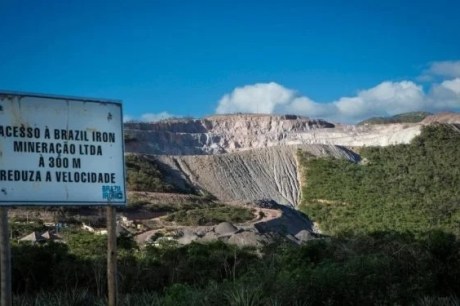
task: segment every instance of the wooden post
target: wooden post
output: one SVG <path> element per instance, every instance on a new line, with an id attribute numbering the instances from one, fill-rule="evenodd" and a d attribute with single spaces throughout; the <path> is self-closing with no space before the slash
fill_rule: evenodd
<path id="1" fill-rule="evenodd" d="M 107 269 L 108 291 L 108 306 L 117 306 L 117 256 L 117 252 L 116 215 L 116 207 L 108 205 L 106 209 L 107 213 L 106 215 L 107 221 L 108 242 L 107 257 Z"/>
<path id="2" fill-rule="evenodd" d="M 1 272 L 0 279 L 1 284 L 0 288 L 1 300 L 1 306 L 12 306 L 12 290 L 11 267 L 11 255 L 9 235 L 8 216 L 8 207 L 0 207 L 0 264 L 1 264 L 0 268 Z"/>

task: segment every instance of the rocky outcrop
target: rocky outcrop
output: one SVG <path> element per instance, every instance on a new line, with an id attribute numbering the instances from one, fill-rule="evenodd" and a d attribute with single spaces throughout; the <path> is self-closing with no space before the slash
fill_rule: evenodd
<path id="1" fill-rule="evenodd" d="M 279 145 L 290 144 L 297 134 L 319 129 L 333 129 L 334 125 L 322 120 L 313 120 L 303 117 L 291 115 L 280 116 L 260 115 L 226 115 L 208 117 L 203 119 L 181 119 L 169 120 L 153 123 L 125 123 L 126 152 L 132 152 L 150 154 L 183 155 L 195 155 L 225 153 Z"/>
<path id="2" fill-rule="evenodd" d="M 179 119 L 169 120 L 153 123 L 125 123 L 126 151 L 147 154 L 184 155 L 200 155 L 228 153 L 275 146 L 310 144 L 323 144 L 349 146 L 382 146 L 403 143 L 407 143 L 420 133 L 423 123 L 407 124 L 367 125 L 356 126 L 352 125 L 337 125 L 321 120 L 314 120 L 304 117 L 292 115 L 279 116 L 263 115 L 245 115 L 225 115 L 208 117 L 203 119 Z"/>

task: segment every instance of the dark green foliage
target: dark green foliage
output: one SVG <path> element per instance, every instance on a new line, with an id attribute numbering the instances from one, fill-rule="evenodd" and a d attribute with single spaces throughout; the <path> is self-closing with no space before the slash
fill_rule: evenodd
<path id="1" fill-rule="evenodd" d="M 166 221 L 174 221 L 182 225 L 192 226 L 205 225 L 214 225 L 225 221 L 235 223 L 241 223 L 253 219 L 254 216 L 251 210 L 247 208 L 218 204 L 205 205 L 207 206 L 186 210 L 181 210 L 171 214 L 166 217 Z"/>
<path id="2" fill-rule="evenodd" d="M 147 156 L 130 154 L 125 156 L 125 160 L 127 171 L 127 189 L 134 191 L 163 192 L 171 192 L 175 191 L 172 186 L 163 182 L 163 176 L 159 169 L 154 160 L 145 157 Z"/>
<path id="3" fill-rule="evenodd" d="M 136 242 L 133 238 L 132 235 L 125 233 L 120 233 L 120 234 L 117 238 L 117 247 L 119 251 L 125 250 L 126 251 L 130 251 L 137 250 L 138 248 L 138 246 Z"/>
<path id="4" fill-rule="evenodd" d="M 13 305 L 18 306 L 31 306 L 29 305 L 52 306 L 62 305 L 71 306 L 94 306 L 98 305 L 102 306 L 107 304 L 104 300 L 96 298 L 96 297 L 86 290 L 72 290 L 68 291 L 60 290 L 61 291 L 49 292 L 42 292 L 35 296 L 23 296 L 25 295 L 14 296 L 13 301 Z"/>
<path id="5" fill-rule="evenodd" d="M 454 235 L 439 231 L 420 234 L 418 238 L 412 235 L 386 231 L 368 235 L 348 236 L 311 241 L 300 247 L 281 241 L 266 246 L 258 258 L 254 249 L 242 249 L 219 241 L 208 244 L 193 243 L 188 246 L 160 248 L 150 246 L 144 249 L 120 254 L 118 264 L 120 297 L 121 305 L 434 305 L 442 301 L 458 303 L 460 294 L 460 242 Z M 46 296 L 51 301 L 59 301 L 63 305 L 104 305 L 105 263 L 94 257 L 77 257 L 70 253 L 68 247 L 62 244 L 40 245 L 14 245 L 13 250 L 13 289 L 17 293 L 15 306 L 32 301 L 34 296 L 46 305 Z"/>
<path id="6" fill-rule="evenodd" d="M 21 244 L 13 244 L 11 249 L 12 257 L 13 286 L 16 292 L 29 292 L 34 291 L 46 284 L 51 287 L 59 285 L 56 279 L 65 276 L 65 272 L 72 264 L 72 258 L 68 254 L 68 249 L 66 245 L 58 243 L 48 243 L 43 245 Z"/>
<path id="7" fill-rule="evenodd" d="M 190 209 L 207 207 L 211 205 L 215 205 L 215 203 L 210 199 L 192 195 L 187 198 L 183 199 L 179 201 L 168 200 L 172 202 L 161 202 L 157 200 L 153 200 L 141 194 L 137 193 L 132 193 L 128 199 L 128 205 L 127 210 L 134 209 L 142 208 L 150 211 L 157 212 L 172 212 L 184 210 L 190 210 Z"/>
<path id="8" fill-rule="evenodd" d="M 84 231 L 75 230 L 70 230 L 65 233 L 65 237 L 66 243 L 69 248 L 70 253 L 82 258 L 93 258 L 104 257 L 106 252 L 107 244 L 107 235 L 96 235 L 92 233 Z"/>
<path id="9" fill-rule="evenodd" d="M 432 115 L 432 113 L 426 112 L 408 112 L 410 113 L 405 113 L 389 117 L 375 117 L 367 119 L 358 123 L 358 125 L 373 124 L 380 124 L 401 123 L 416 123 L 421 121 L 427 117 L 427 116 Z"/>
<path id="10" fill-rule="evenodd" d="M 320 223 L 321 228 L 330 233 L 351 232 L 359 233 L 386 230 L 421 232 L 434 229 L 439 229 L 460 235 L 460 133 L 452 125 L 436 125 L 423 128 L 422 134 L 414 139 L 409 145 L 399 145 L 387 147 L 371 147 L 360 150 L 364 161 L 358 164 L 344 160 L 330 159 L 316 159 L 309 157 L 302 157 L 302 163 L 305 183 L 302 190 L 302 210 L 312 218 Z"/>
<path id="11" fill-rule="evenodd" d="M 11 235 L 14 239 L 19 239 L 35 231 L 35 232 L 42 233 L 48 230 L 48 227 L 45 226 L 42 221 L 33 221 L 25 223 L 26 222 L 16 222 L 14 221 L 9 223 L 10 227 Z"/>

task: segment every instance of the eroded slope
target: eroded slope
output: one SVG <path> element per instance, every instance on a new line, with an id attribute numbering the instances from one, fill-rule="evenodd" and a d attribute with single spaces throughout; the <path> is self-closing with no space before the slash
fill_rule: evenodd
<path id="1" fill-rule="evenodd" d="M 156 156 L 173 173 L 180 176 L 199 188 L 213 195 L 222 201 L 247 201 L 265 199 L 270 199 L 282 204 L 297 206 L 300 196 L 299 178 L 297 160 L 297 150 L 304 150 L 316 156 L 331 156 L 357 160 L 357 155 L 342 147 L 327 145 L 304 145 L 300 146 L 280 146 L 228 154 L 191 156 Z"/>

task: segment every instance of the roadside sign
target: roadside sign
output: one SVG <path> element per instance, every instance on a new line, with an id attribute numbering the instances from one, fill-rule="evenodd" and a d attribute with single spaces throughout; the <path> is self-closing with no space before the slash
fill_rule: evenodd
<path id="1" fill-rule="evenodd" d="M 126 205 L 122 108 L 120 101 L 66 97 L 21 93 L 0 92 L 0 206 L 21 205 Z"/>

